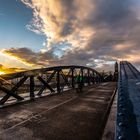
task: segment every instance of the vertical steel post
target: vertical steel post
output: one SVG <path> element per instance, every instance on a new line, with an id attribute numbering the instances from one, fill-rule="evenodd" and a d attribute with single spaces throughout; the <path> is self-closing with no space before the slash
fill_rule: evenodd
<path id="1" fill-rule="evenodd" d="M 57 73 L 56 82 L 57 80 L 57 92 L 60 93 L 60 70 L 58 70 Z"/>
<path id="2" fill-rule="evenodd" d="M 114 77 L 114 81 L 118 81 L 118 63 L 116 61 L 115 66 Z"/>
<path id="3" fill-rule="evenodd" d="M 95 84 L 96 80 L 96 73 L 94 72 L 92 72 L 92 83 Z"/>
<path id="4" fill-rule="evenodd" d="M 87 80 L 89 86 L 90 84 L 90 70 L 88 68 L 88 73 L 87 77 L 88 79 Z"/>
<path id="5" fill-rule="evenodd" d="M 75 88 L 74 83 L 74 69 L 72 67 L 71 72 L 72 70 L 72 76 L 71 74 L 72 78 L 72 88 Z"/>
<path id="6" fill-rule="evenodd" d="M 81 68 L 81 76 L 83 79 L 83 68 Z"/>
<path id="7" fill-rule="evenodd" d="M 34 97 L 34 76 L 30 76 L 30 99 L 34 99 L 35 95 Z"/>
<path id="8" fill-rule="evenodd" d="M 83 73 L 83 68 L 81 68 L 81 74 L 82 80 L 82 84 L 84 87 L 84 83 L 83 76 L 84 78 Z"/>

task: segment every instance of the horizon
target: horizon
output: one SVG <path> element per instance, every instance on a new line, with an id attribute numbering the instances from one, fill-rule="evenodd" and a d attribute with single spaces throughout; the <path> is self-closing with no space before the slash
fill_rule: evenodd
<path id="1" fill-rule="evenodd" d="M 116 61 L 126 60 L 131 62 L 140 70 L 140 60 L 139 53 L 140 49 L 139 45 L 140 27 L 140 2 L 137 0 L 128 0 L 124 1 L 108 0 L 107 2 L 94 0 L 71 0 L 73 1 L 65 0 L 45 0 L 1 0 L 0 9 L 0 49 L 0 66 L 1 64 L 0 74 L 12 72 L 12 67 L 16 71 L 26 69 L 35 69 L 45 67 L 64 65 L 81 65 L 93 68 L 100 71 L 104 70 L 107 71 L 111 71 L 114 69 L 114 65 Z"/>

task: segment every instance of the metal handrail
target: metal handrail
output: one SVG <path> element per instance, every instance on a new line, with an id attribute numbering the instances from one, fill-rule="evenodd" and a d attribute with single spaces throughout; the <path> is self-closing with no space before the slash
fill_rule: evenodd
<path id="1" fill-rule="evenodd" d="M 28 79 L 28 84 L 25 85 L 28 86 L 29 90 L 29 96 L 32 101 L 36 96 L 40 96 L 42 95 L 44 90 L 47 89 L 52 93 L 53 92 L 55 92 L 60 93 L 66 84 L 67 85 L 74 89 L 75 87 L 75 77 L 80 74 L 81 76 L 86 78 L 87 80 L 83 82 L 88 84 L 88 85 L 101 82 L 102 81 L 102 77 L 100 73 L 95 70 L 94 69 L 83 66 L 80 66 L 73 65 L 69 66 L 60 66 L 44 68 L 31 70 L 9 74 L 1 75 L 0 78 L 0 82 L 1 82 L 0 86 L 0 90 L 6 94 L 2 96 L 0 100 L 0 105 L 2 106 L 8 101 L 10 97 L 14 97 L 17 101 L 21 101 L 24 100 L 24 97 L 21 97 L 21 95 L 17 93 L 17 91 Z M 17 83 L 10 89 L 8 88 L 10 87 L 6 87 L 4 83 L 9 83 L 6 81 L 10 80 L 14 80 L 15 79 L 19 79 Z M 38 88 L 38 93 L 35 95 L 36 79 L 41 83 L 40 88 L 39 90 Z M 40 76 L 44 74 L 49 76 L 48 78 L 44 80 L 42 76 Z M 68 74 L 65 74 L 64 71 L 67 70 L 69 71 Z M 51 84 L 52 78 L 55 85 Z M 85 77 L 84 73 L 86 69 L 86 75 Z M 76 72 L 76 70 L 79 70 L 79 73 Z M 49 73 L 49 74 L 47 73 L 48 71 Z M 63 83 L 60 82 L 64 81 L 63 82 Z M 70 77 L 70 82 L 69 80 Z"/>

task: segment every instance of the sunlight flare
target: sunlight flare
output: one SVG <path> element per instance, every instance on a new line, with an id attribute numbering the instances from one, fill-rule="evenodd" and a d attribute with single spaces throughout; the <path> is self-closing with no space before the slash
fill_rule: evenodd
<path id="1" fill-rule="evenodd" d="M 6 74 L 4 73 L 6 72 L 1 71 L 0 70 L 0 75 Z"/>

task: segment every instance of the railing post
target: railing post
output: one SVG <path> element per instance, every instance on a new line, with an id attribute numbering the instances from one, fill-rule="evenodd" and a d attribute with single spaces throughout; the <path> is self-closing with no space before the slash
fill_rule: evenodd
<path id="1" fill-rule="evenodd" d="M 94 72 L 93 71 L 92 76 L 93 76 L 92 81 L 93 84 L 96 84 L 96 73 Z"/>
<path id="2" fill-rule="evenodd" d="M 33 100 L 35 96 L 34 95 L 34 76 L 30 76 L 30 99 Z"/>
<path id="3" fill-rule="evenodd" d="M 56 82 L 57 80 L 57 92 L 60 93 L 60 70 L 58 70 L 57 73 Z"/>
<path id="4" fill-rule="evenodd" d="M 74 83 L 74 69 L 72 67 L 71 71 L 72 69 L 72 88 L 75 88 Z"/>
<path id="5" fill-rule="evenodd" d="M 84 85 L 83 74 L 83 68 L 81 68 L 81 72 L 82 82 L 83 87 Z"/>
<path id="6" fill-rule="evenodd" d="M 96 72 L 96 83 L 99 84 L 99 76 Z"/>
<path id="7" fill-rule="evenodd" d="M 114 81 L 116 81 L 117 83 L 118 79 L 118 63 L 116 61 L 115 66 L 114 70 L 115 68 L 114 75 Z"/>
<path id="8" fill-rule="evenodd" d="M 90 84 L 90 70 L 88 68 L 88 76 L 87 74 L 88 82 L 87 80 L 89 86 Z"/>

